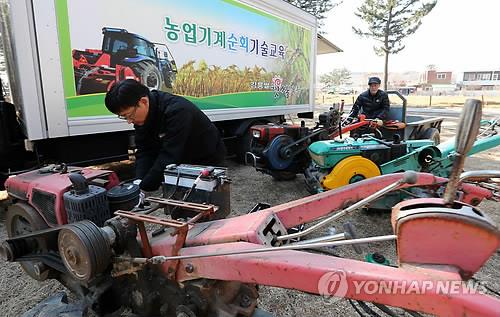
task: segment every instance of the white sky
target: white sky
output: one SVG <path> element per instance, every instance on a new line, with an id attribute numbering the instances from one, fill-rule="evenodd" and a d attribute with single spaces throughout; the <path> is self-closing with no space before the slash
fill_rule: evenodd
<path id="1" fill-rule="evenodd" d="M 438 71 L 451 71 L 455 73 L 467 71 L 500 69 L 500 0 L 438 0 L 437 4 L 433 10 L 423 19 L 422 24 L 416 33 L 406 38 L 403 42 L 407 47 L 398 54 L 389 56 L 389 71 L 399 72 L 410 71 L 424 72 L 426 66 L 430 64 L 436 65 Z M 325 20 L 325 37 L 343 50 L 343 52 L 318 56 L 317 74 L 326 73 L 335 68 L 345 67 L 352 72 L 382 72 L 384 68 L 384 58 L 376 56 L 373 47 L 376 42 L 370 38 L 361 38 L 352 32 L 352 26 L 365 27 L 366 23 L 353 14 L 362 3 L 362 0 L 344 0 L 344 3 L 332 10 Z"/>

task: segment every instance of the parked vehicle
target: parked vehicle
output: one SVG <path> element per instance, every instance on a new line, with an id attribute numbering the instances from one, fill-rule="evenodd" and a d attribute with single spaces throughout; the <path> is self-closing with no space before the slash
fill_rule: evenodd
<path id="1" fill-rule="evenodd" d="M 247 157 L 249 162 L 259 171 L 270 175 L 279 180 L 287 180 L 295 178 L 296 174 L 306 173 L 306 179 L 311 179 L 314 183 L 318 182 L 311 178 L 310 174 L 315 174 L 315 168 L 311 169 L 311 155 L 316 155 L 316 151 L 307 150 L 309 145 L 321 140 L 328 147 L 335 148 L 336 153 L 341 156 L 337 149 L 352 146 L 352 139 L 346 143 L 345 139 L 335 142 L 330 141 L 347 132 L 356 139 L 367 133 L 374 133 L 375 138 L 383 141 L 367 140 L 358 142 L 357 146 L 365 146 L 369 143 L 373 148 L 382 147 L 381 142 L 385 144 L 397 140 L 392 147 L 402 149 L 398 151 L 389 150 L 389 156 L 380 157 L 376 161 L 393 159 L 406 154 L 407 149 L 411 151 L 416 148 L 426 145 L 439 144 L 440 140 L 440 131 L 443 118 L 439 117 L 427 118 L 406 115 L 407 101 L 398 91 L 387 92 L 401 98 L 402 103 L 392 105 L 384 126 L 377 128 L 373 127 L 372 121 L 361 116 L 355 122 L 349 123 L 341 118 L 343 111 L 343 104 L 324 113 L 319 115 L 319 121 L 313 129 L 304 126 L 279 124 L 267 125 L 257 125 L 251 127 L 253 141 L 250 152 Z M 403 142 L 406 140 L 430 140 L 424 141 Z M 345 150 L 346 155 L 353 151 Z M 316 188 L 311 191 L 316 192 Z M 322 174 L 318 176 L 326 176 Z"/>
<path id="2" fill-rule="evenodd" d="M 243 159 L 251 140 L 249 127 L 255 124 L 284 122 L 287 114 L 311 116 L 314 109 L 314 72 L 317 49 L 317 23 L 315 17 L 283 1 L 242 0 L 238 1 L 148 1 L 134 2 L 89 0 L 84 2 L 62 0 L 46 5 L 22 1 L 1 0 L 1 31 L 12 100 L 0 103 L 1 156 L 0 171 L 2 180 L 14 173 L 38 166 L 45 162 L 61 162 L 78 165 L 125 159 L 134 144 L 133 127 L 110 113 L 104 106 L 104 94 L 113 82 L 127 78 L 138 79 L 152 89 L 162 89 L 185 96 L 203 110 L 219 128 L 230 152 Z M 86 14 L 90 8 L 98 8 L 99 12 L 120 12 L 116 14 Z M 330 53 L 337 49 L 330 45 Z"/>
<path id="3" fill-rule="evenodd" d="M 93 93 L 106 92 L 117 81 L 132 78 L 137 80 L 150 89 L 160 89 L 163 83 L 167 89 L 172 87 L 177 71 L 176 65 L 174 60 L 165 44 L 153 43 L 139 35 L 131 33 L 124 29 L 104 27 L 102 30 L 103 36 L 102 50 L 93 49 L 73 50 L 72 52 L 76 89 L 78 95 Z M 163 55 L 160 48 L 164 48 Z"/>

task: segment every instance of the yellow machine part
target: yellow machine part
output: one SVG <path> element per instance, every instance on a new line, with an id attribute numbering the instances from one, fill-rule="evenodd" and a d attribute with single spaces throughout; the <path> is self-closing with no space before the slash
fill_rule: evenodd
<path id="1" fill-rule="evenodd" d="M 361 156 L 352 156 L 343 159 L 337 164 L 334 167 L 328 175 L 324 177 L 321 183 L 324 188 L 329 190 L 340 187 L 365 179 L 381 175 L 380 169 L 375 163 L 368 159 Z"/>

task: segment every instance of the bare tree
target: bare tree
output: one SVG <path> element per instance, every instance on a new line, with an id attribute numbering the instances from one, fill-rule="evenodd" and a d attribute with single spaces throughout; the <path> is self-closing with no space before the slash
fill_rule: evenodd
<path id="1" fill-rule="evenodd" d="M 359 28 L 353 27 L 353 31 L 360 36 L 373 38 L 381 44 L 374 46 L 375 53 L 380 56 L 385 56 L 384 79 L 384 89 L 387 89 L 388 75 L 388 66 L 389 54 L 396 54 L 406 47 L 401 43 L 406 37 L 416 32 L 422 22 L 422 18 L 425 16 L 435 7 L 437 0 L 426 2 L 419 0 L 365 0 L 363 4 L 357 9 L 356 15 L 367 23 L 367 30 L 363 30 Z"/>

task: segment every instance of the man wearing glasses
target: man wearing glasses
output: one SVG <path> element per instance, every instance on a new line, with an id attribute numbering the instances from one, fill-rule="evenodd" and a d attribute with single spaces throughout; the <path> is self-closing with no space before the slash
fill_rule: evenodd
<path id="1" fill-rule="evenodd" d="M 141 180 L 139 185 L 143 191 L 152 191 L 157 189 L 161 184 L 165 167 L 170 164 L 193 164 L 217 166 L 221 164 L 226 153 L 225 147 L 218 130 L 206 115 L 192 103 L 185 98 L 168 93 L 154 90 L 150 92 L 147 87 L 132 79 L 128 79 L 114 84 L 107 93 L 105 99 L 107 109 L 129 123 L 134 125 L 135 130 L 136 156 L 136 177 Z"/>

